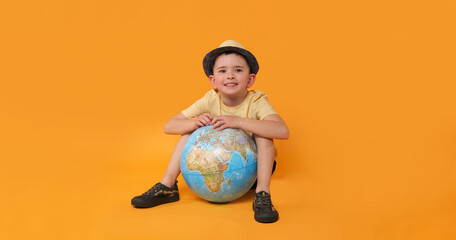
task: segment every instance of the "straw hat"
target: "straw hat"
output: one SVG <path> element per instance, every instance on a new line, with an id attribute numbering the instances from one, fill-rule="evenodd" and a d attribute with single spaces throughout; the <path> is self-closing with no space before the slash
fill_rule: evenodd
<path id="1" fill-rule="evenodd" d="M 259 67 L 258 63 L 254 55 L 248 51 L 239 43 L 233 40 L 226 40 L 217 48 L 211 51 L 204 57 L 203 61 L 203 65 L 204 71 L 207 76 L 213 75 L 213 69 L 214 63 L 217 57 L 221 54 L 227 52 L 233 52 L 237 53 L 241 55 L 246 59 L 250 69 L 250 73 L 258 74 Z"/>

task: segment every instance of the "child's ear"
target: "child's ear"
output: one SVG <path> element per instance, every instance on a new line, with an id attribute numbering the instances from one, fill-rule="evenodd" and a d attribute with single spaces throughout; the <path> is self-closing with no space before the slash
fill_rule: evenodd
<path id="1" fill-rule="evenodd" d="M 212 75 L 210 75 L 209 78 L 209 80 L 214 89 L 216 89 L 215 81 L 215 77 Z"/>
<path id="2" fill-rule="evenodd" d="M 256 74 L 253 74 L 253 73 L 249 75 L 249 80 L 247 86 L 248 88 L 252 87 L 252 86 L 254 83 L 256 79 Z"/>

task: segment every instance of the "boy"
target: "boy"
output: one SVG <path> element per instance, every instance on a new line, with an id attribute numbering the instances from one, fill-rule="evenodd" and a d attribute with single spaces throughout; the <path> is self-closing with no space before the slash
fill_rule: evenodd
<path id="1" fill-rule="evenodd" d="M 258 155 L 257 180 L 256 191 L 253 204 L 255 221 L 268 223 L 278 221 L 278 212 L 272 205 L 269 186 L 275 160 L 275 151 L 273 139 L 287 139 L 289 135 L 288 129 L 285 123 L 269 104 L 266 94 L 253 90 L 247 90 L 254 84 L 259 67 L 256 58 L 240 44 L 232 40 L 227 40 L 217 48 L 208 53 L 203 60 L 203 66 L 205 73 L 214 89 L 208 92 L 205 96 L 183 111 L 170 119 L 163 128 L 166 134 L 182 134 L 172 154 L 166 171 L 161 181 L 143 194 L 132 199 L 132 205 L 142 208 L 155 206 L 166 203 L 178 201 L 179 197 L 178 189 L 176 180 L 180 172 L 180 157 L 183 146 L 192 132 L 200 127 L 211 125 L 219 130 L 226 128 L 239 128 L 251 133 L 257 145 Z"/>

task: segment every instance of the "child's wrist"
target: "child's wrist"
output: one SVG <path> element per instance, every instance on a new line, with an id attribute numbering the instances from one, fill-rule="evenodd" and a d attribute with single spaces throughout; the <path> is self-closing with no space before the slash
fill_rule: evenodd
<path id="1" fill-rule="evenodd" d="M 239 118 L 238 124 L 237 128 L 242 129 L 243 129 L 244 124 L 244 120 L 246 119 L 243 118 Z"/>
<path id="2" fill-rule="evenodd" d="M 193 122 L 193 130 L 195 130 L 199 128 L 198 122 L 199 122 L 198 118 L 194 118 L 190 120 L 194 121 Z"/>

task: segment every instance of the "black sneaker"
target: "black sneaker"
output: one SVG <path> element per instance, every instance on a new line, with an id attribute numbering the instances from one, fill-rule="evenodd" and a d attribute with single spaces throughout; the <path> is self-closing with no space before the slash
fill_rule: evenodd
<path id="1" fill-rule="evenodd" d="M 177 180 L 172 187 L 168 187 L 160 182 L 156 184 L 150 189 L 142 195 L 134 197 L 131 201 L 132 205 L 138 208 L 148 208 L 156 206 L 167 203 L 175 202 L 179 200 L 179 196 L 177 184 Z"/>
<path id="2" fill-rule="evenodd" d="M 279 217 L 279 213 L 278 212 L 273 206 L 271 200 L 271 195 L 264 191 L 260 191 L 262 192 L 255 193 L 253 203 L 254 217 L 256 221 L 263 223 L 272 223 L 277 221 Z"/>

